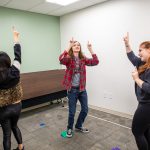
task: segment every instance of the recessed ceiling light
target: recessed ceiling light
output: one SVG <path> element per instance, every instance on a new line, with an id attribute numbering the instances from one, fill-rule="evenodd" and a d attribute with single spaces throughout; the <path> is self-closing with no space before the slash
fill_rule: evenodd
<path id="1" fill-rule="evenodd" d="M 45 0 L 48 2 L 57 4 L 65 6 L 78 1 L 80 0 Z"/>

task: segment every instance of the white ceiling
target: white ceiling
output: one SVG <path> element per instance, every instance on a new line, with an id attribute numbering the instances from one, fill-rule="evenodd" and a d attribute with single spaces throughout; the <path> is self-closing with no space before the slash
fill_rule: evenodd
<path id="1" fill-rule="evenodd" d="M 71 4 L 67 6 L 63 6 L 51 3 L 46 2 L 46 0 L 0 0 L 0 6 L 6 7 L 9 8 L 17 9 L 27 11 L 39 13 L 44 14 L 57 16 L 61 16 L 68 13 L 91 6 L 96 4 L 101 3 L 109 0 L 81 0 Z"/>

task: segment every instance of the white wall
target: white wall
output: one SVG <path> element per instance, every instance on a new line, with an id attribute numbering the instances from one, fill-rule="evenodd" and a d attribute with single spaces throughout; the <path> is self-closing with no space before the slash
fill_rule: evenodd
<path id="1" fill-rule="evenodd" d="M 150 40 L 150 10 L 149 8 L 150 4 L 150 0 L 112 0 L 98 5 L 93 6 L 83 10 L 66 15 L 61 17 L 60 25 L 61 35 L 61 47 L 62 51 L 68 46 L 68 42 L 71 37 L 73 37 L 81 43 L 84 53 L 90 56 L 86 46 L 88 40 L 92 42 L 94 51 L 98 56 L 100 60 L 100 64 L 95 67 L 87 67 L 87 88 L 89 99 L 89 104 L 91 105 L 100 107 L 120 112 L 131 115 L 133 115 L 137 105 L 137 101 L 134 92 L 134 83 L 131 76 L 131 73 L 134 68 L 127 59 L 126 55 L 123 41 L 123 37 L 127 31 L 130 32 L 130 42 L 135 53 L 138 54 L 138 47 L 141 42 L 146 40 Z"/>

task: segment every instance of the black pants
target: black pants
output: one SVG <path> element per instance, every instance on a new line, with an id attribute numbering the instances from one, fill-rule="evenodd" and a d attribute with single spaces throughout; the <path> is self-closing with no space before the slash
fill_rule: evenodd
<path id="1" fill-rule="evenodd" d="M 2 127 L 3 133 L 3 144 L 4 150 L 11 150 L 11 131 L 13 131 L 13 133 L 18 144 L 22 144 L 22 138 L 21 133 L 17 125 L 17 124 L 20 114 L 22 106 L 21 102 L 16 104 L 12 104 L 4 107 L 0 107 L 0 123 Z"/>
<path id="2" fill-rule="evenodd" d="M 132 126 L 132 130 L 133 134 L 134 134 L 138 149 L 141 150 L 150 150 L 150 104 L 148 103 L 144 103 L 146 104 L 139 104 L 137 110 L 135 112 L 133 119 Z"/>

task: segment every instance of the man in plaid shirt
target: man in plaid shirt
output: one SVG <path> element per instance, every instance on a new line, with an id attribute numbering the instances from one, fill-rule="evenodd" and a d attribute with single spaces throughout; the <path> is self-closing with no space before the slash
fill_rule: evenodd
<path id="1" fill-rule="evenodd" d="M 70 42 L 69 48 L 62 53 L 59 58 L 60 64 L 66 65 L 66 71 L 63 82 L 64 87 L 68 90 L 69 108 L 69 113 L 67 131 L 67 137 L 72 137 L 72 133 L 76 108 L 76 105 L 78 98 L 81 104 L 81 111 L 78 118 L 77 122 L 75 126 L 76 130 L 86 133 L 89 132 L 88 129 L 82 127 L 82 125 L 87 115 L 88 111 L 88 103 L 86 89 L 85 90 L 86 84 L 86 65 L 89 66 L 94 66 L 98 64 L 99 62 L 98 58 L 97 58 L 96 54 L 94 54 L 92 49 L 92 45 L 88 42 L 87 46 L 92 56 L 92 58 L 87 58 L 82 54 L 81 47 L 80 43 L 72 39 Z"/>

